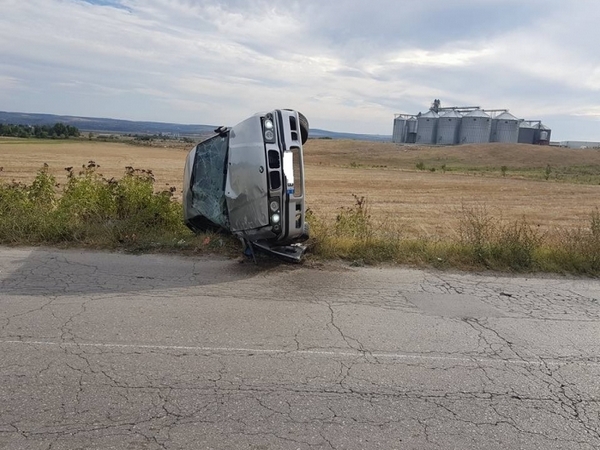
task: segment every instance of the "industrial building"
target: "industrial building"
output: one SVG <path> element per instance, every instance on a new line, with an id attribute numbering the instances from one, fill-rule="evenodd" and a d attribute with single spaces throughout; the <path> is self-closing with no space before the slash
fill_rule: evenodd
<path id="1" fill-rule="evenodd" d="M 453 145 L 494 142 L 511 143 L 522 143 L 544 145 L 550 145 L 551 130 L 539 120 L 528 120 L 520 119 L 513 115 L 506 109 L 484 109 L 478 106 L 465 106 L 441 107 L 440 100 L 435 100 L 427 113 L 414 115 L 402 114 L 395 114 L 392 141 L 396 143 L 414 143 L 424 145 Z"/>

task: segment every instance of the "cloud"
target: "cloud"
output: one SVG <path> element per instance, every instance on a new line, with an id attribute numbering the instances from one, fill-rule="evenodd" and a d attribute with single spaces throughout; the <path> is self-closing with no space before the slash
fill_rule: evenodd
<path id="1" fill-rule="evenodd" d="M 542 118 L 555 130 L 554 138 L 574 139 L 572 130 L 600 139 L 595 121 L 585 121 L 600 103 L 600 61 L 595 48 L 599 33 L 594 22 L 600 11 L 600 4 L 591 0 L 577 2 L 502 0 L 427 2 L 379 0 L 347 0 L 343 2 L 234 0 L 7 0 L 0 21 L 0 99 L 5 110 L 68 114 L 191 123 L 233 124 L 252 112 L 280 107 L 294 107 L 306 113 L 313 126 L 344 131 L 390 133 L 394 112 L 414 113 L 427 109 L 434 97 L 446 104 L 475 104 L 490 108 L 508 108 L 520 117 Z M 579 116 L 582 126 L 572 127 Z"/>

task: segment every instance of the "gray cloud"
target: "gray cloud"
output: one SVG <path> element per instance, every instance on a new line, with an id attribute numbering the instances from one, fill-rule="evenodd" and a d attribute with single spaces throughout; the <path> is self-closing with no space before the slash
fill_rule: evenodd
<path id="1" fill-rule="evenodd" d="M 488 108 L 505 107 L 522 118 L 540 118 L 553 128 L 555 139 L 600 139 L 600 59 L 595 48 L 599 35 L 594 19 L 600 14 L 600 4 L 594 1 L 451 0 L 440 2 L 358 0 L 330 3 L 313 0 L 298 1 L 120 0 L 9 0 L 0 19 L 0 109 L 190 123 L 232 124 L 255 111 L 288 106 L 304 111 L 314 126 L 338 130 L 389 134 L 394 112 L 416 113 L 427 108 L 433 98 L 441 98 L 444 104 L 477 104 Z"/>

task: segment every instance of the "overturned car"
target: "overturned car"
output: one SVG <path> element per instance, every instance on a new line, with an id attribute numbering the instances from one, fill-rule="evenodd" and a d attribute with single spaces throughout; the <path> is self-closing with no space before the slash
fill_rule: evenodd
<path id="1" fill-rule="evenodd" d="M 216 231 L 229 232 L 241 239 L 247 253 L 253 256 L 256 250 L 296 262 L 300 260 L 307 247 L 301 243 L 308 239 L 308 226 L 305 221 L 303 145 L 308 138 L 309 127 L 307 119 L 298 111 L 283 109 L 264 113 L 258 113 L 231 128 L 221 127 L 215 130 L 215 135 L 199 143 L 189 153 L 185 165 L 183 185 L 183 206 L 185 223 L 193 232 Z"/>

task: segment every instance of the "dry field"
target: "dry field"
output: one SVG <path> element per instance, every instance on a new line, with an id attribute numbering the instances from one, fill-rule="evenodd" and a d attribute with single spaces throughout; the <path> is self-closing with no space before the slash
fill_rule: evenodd
<path id="1" fill-rule="evenodd" d="M 0 180 L 7 181 L 30 182 L 37 171 L 45 162 L 49 165 L 50 172 L 55 175 L 59 183 L 65 182 L 67 173 L 64 169 L 68 167 L 78 168 L 92 160 L 100 166 L 99 172 L 108 178 L 120 178 L 125 172 L 125 167 L 130 166 L 140 169 L 151 169 L 155 176 L 157 189 L 162 190 L 175 185 L 179 194 L 186 154 L 192 146 L 176 148 L 145 147 L 122 143 L 76 140 L 67 141 L 49 140 L 25 140 L 0 138 L 0 167 L 4 167 L 0 174 Z"/>
<path id="2" fill-rule="evenodd" d="M 310 140 L 305 147 L 307 205 L 320 216 L 333 219 L 341 207 L 351 207 L 354 202 L 352 194 L 367 197 L 374 221 L 402 230 L 405 236 L 447 236 L 456 233 L 459 213 L 462 206 L 485 206 L 491 214 L 510 220 L 523 218 L 544 230 L 566 227 L 586 226 L 592 209 L 600 207 L 600 184 L 576 184 L 541 178 L 537 180 L 528 179 L 519 174 L 532 172 L 541 173 L 549 165 L 556 168 L 600 168 L 600 152 L 595 150 L 576 150 L 520 145 L 493 144 L 435 148 L 419 147 L 399 147 L 395 145 L 356 141 Z M 100 165 L 100 172 L 109 177 L 121 177 L 126 166 L 153 170 L 159 190 L 175 185 L 180 192 L 182 174 L 188 145 L 177 148 L 142 147 L 125 144 L 82 141 L 45 141 L 0 139 L 0 181 L 31 181 L 38 169 L 46 162 L 62 184 L 66 178 L 64 167 L 73 166 L 78 167 L 92 160 Z M 415 165 L 422 161 L 426 167 L 437 167 L 435 172 L 416 170 Z M 501 177 L 499 168 L 504 165 L 508 167 L 508 176 Z M 441 173 L 442 165 L 453 172 Z"/>

